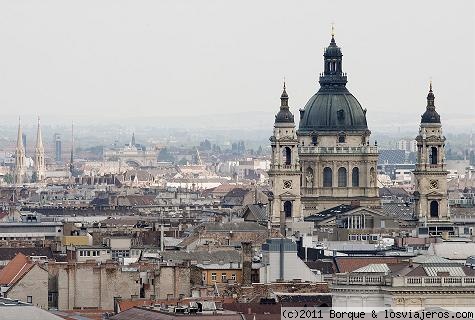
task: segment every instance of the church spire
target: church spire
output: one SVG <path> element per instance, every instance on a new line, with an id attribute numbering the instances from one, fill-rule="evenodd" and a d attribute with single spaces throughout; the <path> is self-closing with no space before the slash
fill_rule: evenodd
<path id="1" fill-rule="evenodd" d="M 22 149 L 24 152 L 23 137 L 21 123 L 21 119 L 19 116 L 18 121 L 18 125 L 17 142 L 17 150 Z"/>
<path id="2" fill-rule="evenodd" d="M 294 117 L 292 113 L 290 112 L 288 102 L 289 98 L 287 93 L 286 90 L 286 84 L 285 79 L 283 85 L 283 90 L 280 99 L 281 101 L 280 110 L 277 114 L 275 118 L 275 123 L 294 123 Z"/>
<path id="3" fill-rule="evenodd" d="M 25 165 L 25 151 L 23 141 L 23 137 L 20 116 L 19 118 L 17 138 L 17 144 L 15 154 L 15 164 L 14 177 L 15 183 L 19 184 L 24 182 L 25 174 L 26 170 Z"/>
<path id="4" fill-rule="evenodd" d="M 45 172 L 46 170 L 45 165 L 44 148 L 42 140 L 42 137 L 40 121 L 40 117 L 38 117 L 37 137 L 35 151 L 35 158 L 34 169 L 35 177 L 34 182 L 44 181 L 45 177 Z"/>
<path id="5" fill-rule="evenodd" d="M 435 109 L 435 96 L 433 92 L 432 83 L 432 81 L 430 81 L 429 88 L 429 92 L 427 96 L 427 103 L 426 110 L 422 116 L 421 121 L 421 123 L 440 123 L 440 116 Z"/>
<path id="6" fill-rule="evenodd" d="M 283 91 L 281 95 L 281 109 L 284 108 L 288 108 L 288 95 L 286 91 L 286 83 L 284 78 L 283 87 Z"/>
<path id="7" fill-rule="evenodd" d="M 40 122 L 40 117 L 38 116 L 37 133 L 36 148 L 37 150 L 40 149 L 44 151 L 43 143 L 42 140 L 42 136 Z"/>

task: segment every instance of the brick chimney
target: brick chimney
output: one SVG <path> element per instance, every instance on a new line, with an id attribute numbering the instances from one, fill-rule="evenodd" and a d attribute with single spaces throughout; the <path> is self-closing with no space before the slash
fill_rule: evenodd
<path id="1" fill-rule="evenodd" d="M 252 266 L 252 243 L 250 242 L 243 242 L 241 243 L 242 247 L 242 278 L 243 280 L 242 285 L 245 286 L 251 286 L 252 284 L 251 278 Z"/>

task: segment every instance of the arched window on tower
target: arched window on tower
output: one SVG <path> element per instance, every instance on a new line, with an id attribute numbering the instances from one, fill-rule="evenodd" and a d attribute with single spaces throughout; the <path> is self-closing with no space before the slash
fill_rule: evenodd
<path id="1" fill-rule="evenodd" d="M 289 147 L 285 147 L 283 151 L 284 161 L 285 161 L 284 164 L 287 165 L 291 165 L 291 148 Z"/>
<path id="2" fill-rule="evenodd" d="M 431 147 L 430 152 L 429 158 L 430 162 L 430 164 L 434 165 L 437 164 L 438 158 L 438 152 L 437 147 Z"/>
<path id="3" fill-rule="evenodd" d="M 358 167 L 354 167 L 352 170 L 352 186 L 355 187 L 359 187 L 359 169 Z"/>
<path id="4" fill-rule="evenodd" d="M 323 171 L 323 187 L 332 187 L 332 169 L 328 167 L 325 167 Z"/>
<path id="5" fill-rule="evenodd" d="M 438 218 L 439 214 L 439 205 L 437 201 L 434 200 L 430 202 L 430 217 L 433 218 Z"/>
<path id="6" fill-rule="evenodd" d="M 346 168 L 342 167 L 341 166 L 338 170 L 338 187 L 346 187 L 347 185 L 347 172 Z"/>
<path id="7" fill-rule="evenodd" d="M 291 218 L 292 216 L 292 202 L 290 201 L 285 201 L 284 204 L 284 210 L 285 218 Z"/>

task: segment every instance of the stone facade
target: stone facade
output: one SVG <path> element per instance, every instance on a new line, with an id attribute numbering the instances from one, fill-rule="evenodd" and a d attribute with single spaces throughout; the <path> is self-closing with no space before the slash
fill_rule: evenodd
<path id="1" fill-rule="evenodd" d="M 173 265 L 171 266 L 161 266 L 160 268 L 158 297 L 159 299 L 176 298 L 185 297 L 189 297 L 191 294 L 190 267 L 186 265 L 181 266 L 177 265 Z"/>
<path id="2" fill-rule="evenodd" d="M 58 288 L 50 288 L 50 291 L 57 292 L 58 300 L 58 309 L 63 310 L 71 310 L 75 308 L 100 308 L 104 310 L 112 310 L 115 297 L 129 298 L 135 296 L 140 297 L 140 276 L 138 270 L 131 268 L 121 267 L 114 263 L 99 264 L 93 263 L 56 263 L 48 265 L 49 270 L 53 277 L 55 274 L 58 280 L 49 282 L 53 284 L 56 282 Z"/>

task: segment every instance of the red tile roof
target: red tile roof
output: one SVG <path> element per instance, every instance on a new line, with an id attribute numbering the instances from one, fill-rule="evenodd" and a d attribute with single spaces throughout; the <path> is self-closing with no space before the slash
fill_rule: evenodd
<path id="1" fill-rule="evenodd" d="M 10 286 L 14 284 L 26 274 L 34 265 L 29 259 L 28 257 L 21 253 L 18 253 L 0 272 L 0 285 Z"/>

